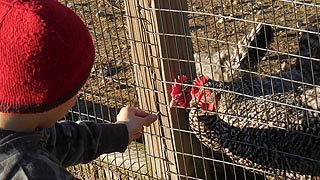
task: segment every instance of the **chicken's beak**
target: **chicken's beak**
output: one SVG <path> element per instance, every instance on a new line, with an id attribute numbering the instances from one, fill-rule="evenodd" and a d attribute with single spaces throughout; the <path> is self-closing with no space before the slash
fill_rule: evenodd
<path id="1" fill-rule="evenodd" d="M 172 99 L 170 102 L 170 106 L 169 104 L 170 108 L 174 108 L 172 107 L 176 106 L 176 104 L 177 104 L 175 99 Z"/>

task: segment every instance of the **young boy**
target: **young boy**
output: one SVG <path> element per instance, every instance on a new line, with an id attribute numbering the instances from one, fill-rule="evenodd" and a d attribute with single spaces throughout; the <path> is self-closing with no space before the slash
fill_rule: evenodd
<path id="1" fill-rule="evenodd" d="M 112 152 L 123 152 L 133 139 L 139 138 L 144 126 L 148 126 L 156 120 L 156 116 L 134 108 L 126 107 L 121 110 L 117 117 L 117 124 L 98 124 L 88 121 L 81 121 L 76 123 L 68 121 L 57 121 L 63 117 L 75 102 L 77 93 L 84 84 L 90 73 L 94 58 L 94 49 L 91 37 L 86 27 L 76 14 L 55 0 L 0 0 L 0 7 L 0 179 L 30 179 L 34 180 L 65 179 L 74 179 L 73 175 L 66 171 L 65 167 L 81 163 L 86 163 L 96 158 L 101 154 Z"/>

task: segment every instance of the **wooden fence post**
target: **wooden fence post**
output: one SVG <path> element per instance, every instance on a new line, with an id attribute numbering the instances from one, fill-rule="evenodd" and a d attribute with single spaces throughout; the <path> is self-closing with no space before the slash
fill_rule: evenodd
<path id="1" fill-rule="evenodd" d="M 194 63 L 190 63 L 193 59 L 193 53 L 191 40 L 189 36 L 189 27 L 187 14 L 181 11 L 187 10 L 187 0 L 125 0 L 125 4 L 132 55 L 140 108 L 162 113 L 159 121 L 149 129 L 149 133 L 145 134 L 147 154 L 150 158 L 152 175 L 160 179 L 187 179 L 188 176 L 193 177 L 205 176 L 199 172 L 204 170 L 203 162 L 194 159 L 190 154 L 196 154 L 201 156 L 200 143 L 196 140 L 194 136 L 181 130 L 188 130 L 188 117 L 186 111 L 182 109 L 170 108 L 168 106 L 170 100 L 171 84 L 170 84 L 177 75 L 184 74 L 192 78 L 195 74 L 195 70 Z"/>

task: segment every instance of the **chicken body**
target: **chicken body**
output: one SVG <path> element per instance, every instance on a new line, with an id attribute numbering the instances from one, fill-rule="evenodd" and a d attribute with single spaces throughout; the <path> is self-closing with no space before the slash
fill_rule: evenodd
<path id="1" fill-rule="evenodd" d="M 319 116 L 320 98 L 320 90 L 318 86 L 320 82 L 320 66 L 318 60 L 320 60 L 320 47 L 318 34 L 312 34 L 318 32 L 317 28 L 313 27 L 308 30 L 312 33 L 303 33 L 299 43 L 299 57 L 296 64 L 291 71 L 281 73 L 268 77 L 264 77 L 253 80 L 248 79 L 244 80 L 240 78 L 238 82 L 225 82 L 210 80 L 206 82 L 203 88 L 200 87 L 199 93 L 206 91 L 206 104 L 215 103 L 215 111 L 206 111 L 200 108 L 198 99 L 194 97 L 191 103 L 191 108 L 189 116 L 189 121 L 191 129 L 196 132 L 196 135 L 204 145 L 216 151 L 221 150 L 237 163 L 253 169 L 258 172 L 268 172 L 270 177 L 274 174 L 288 178 L 297 179 L 309 179 L 320 176 L 320 120 Z"/>
<path id="2" fill-rule="evenodd" d="M 307 110 L 304 109 L 305 105 L 302 100 L 303 94 L 298 95 L 294 93 L 288 92 L 265 96 L 261 99 L 245 98 L 238 98 L 230 93 L 223 93 L 221 98 L 217 106 L 216 112 L 206 112 L 196 107 L 189 112 L 189 120 L 191 128 L 195 131 L 197 136 L 204 145 L 216 151 L 222 150 L 234 161 L 242 165 L 260 170 L 287 176 L 287 177 L 300 179 L 302 174 L 307 174 L 319 176 L 320 160 L 320 130 L 319 115 L 317 111 Z"/>

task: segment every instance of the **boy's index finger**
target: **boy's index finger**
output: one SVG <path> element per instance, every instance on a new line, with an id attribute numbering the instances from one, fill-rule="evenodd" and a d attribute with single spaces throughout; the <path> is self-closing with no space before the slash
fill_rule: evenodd
<path id="1" fill-rule="evenodd" d="M 151 114 L 149 113 L 144 111 L 136 108 L 134 108 L 134 113 L 136 116 L 144 118 L 145 117 Z"/>

